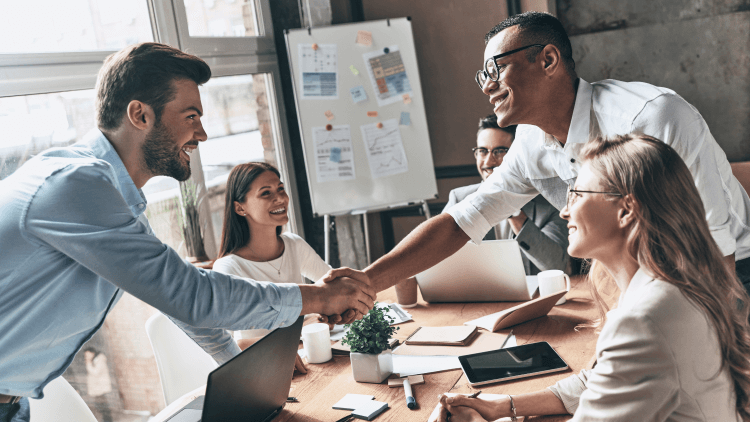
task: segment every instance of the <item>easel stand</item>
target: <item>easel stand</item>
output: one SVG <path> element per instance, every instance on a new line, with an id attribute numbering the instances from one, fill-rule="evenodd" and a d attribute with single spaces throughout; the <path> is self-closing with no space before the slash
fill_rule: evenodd
<path id="1" fill-rule="evenodd" d="M 357 211 L 352 211 L 351 214 L 356 215 L 358 214 L 362 216 L 366 255 L 367 265 L 372 264 L 370 244 L 369 227 L 367 216 L 367 210 L 359 210 Z M 324 220 L 324 259 L 326 263 L 330 265 L 330 233 L 332 226 L 330 213 L 323 216 Z M 431 218 L 431 214 L 427 202 L 424 200 L 419 203 L 423 210 L 426 220 Z M 407 206 L 412 206 L 417 204 L 404 204 L 406 205 L 401 205 L 389 207 L 386 209 L 392 209 Z"/>

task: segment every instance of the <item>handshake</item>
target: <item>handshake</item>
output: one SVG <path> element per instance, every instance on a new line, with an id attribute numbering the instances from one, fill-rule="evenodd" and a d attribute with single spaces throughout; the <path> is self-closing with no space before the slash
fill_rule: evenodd
<path id="1" fill-rule="evenodd" d="M 344 267 L 331 270 L 313 285 L 300 285 L 302 296 L 303 308 L 301 314 L 316 313 L 320 314 L 319 320 L 330 325 L 337 324 L 346 324 L 360 318 L 373 308 L 376 297 L 375 289 L 371 285 L 369 278 L 364 272 Z"/>

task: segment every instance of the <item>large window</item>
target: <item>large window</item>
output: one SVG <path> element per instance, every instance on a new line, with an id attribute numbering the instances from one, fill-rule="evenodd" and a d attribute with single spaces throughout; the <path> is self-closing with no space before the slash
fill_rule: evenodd
<path id="1" fill-rule="evenodd" d="M 233 165 L 249 161 L 266 161 L 278 167 L 290 193 L 290 229 L 298 233 L 301 228 L 286 130 L 280 123 L 283 111 L 276 93 L 280 89 L 278 68 L 272 34 L 268 0 L 71 0 L 63 2 L 48 0 L 13 1 L 3 7 L 4 24 L 0 29 L 0 122 L 5 134 L 0 140 L 0 180 L 11 174 L 32 156 L 48 148 L 74 144 L 95 128 L 94 87 L 97 73 L 106 56 L 128 45 L 146 41 L 164 42 L 200 56 L 210 64 L 214 77 L 200 89 L 204 110 L 203 122 L 209 137 L 191 157 L 192 178 L 203 198 L 199 211 L 205 237 L 205 248 L 209 258 L 215 258 L 222 224 L 226 178 Z M 100 421 L 145 421 L 164 407 L 160 382 L 153 355 L 144 327 L 145 321 L 157 311 L 126 293 L 110 314 L 101 330 L 81 349 L 64 376 L 81 395 Z M 142 188 L 148 201 L 147 216 L 157 236 L 183 256 L 187 255 L 178 218 L 180 195 L 179 183 L 167 177 L 155 177 Z"/>

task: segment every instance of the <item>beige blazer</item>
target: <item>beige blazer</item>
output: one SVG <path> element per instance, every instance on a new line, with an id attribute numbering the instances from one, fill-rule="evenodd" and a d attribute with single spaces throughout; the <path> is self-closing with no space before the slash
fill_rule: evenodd
<path id="1" fill-rule="evenodd" d="M 741 420 L 736 411 L 732 381 L 727 370 L 720 372 L 721 356 L 716 332 L 703 312 L 691 303 L 675 286 L 663 281 L 656 280 L 642 269 L 636 273 L 626 291 L 621 295 L 618 307 L 607 314 L 607 319 L 597 342 L 596 353 L 597 363 L 594 368 L 562 380 L 550 388 L 562 401 L 570 413 L 574 414 L 573 421 L 714 421 L 729 422 Z"/>

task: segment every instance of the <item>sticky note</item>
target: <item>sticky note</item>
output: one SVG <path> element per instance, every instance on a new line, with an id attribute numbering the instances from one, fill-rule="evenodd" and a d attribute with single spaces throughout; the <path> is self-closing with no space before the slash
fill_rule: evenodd
<path id="1" fill-rule="evenodd" d="M 341 161 L 341 148 L 337 147 L 332 147 L 330 153 L 330 158 L 329 156 L 330 161 L 338 163 Z"/>
<path id="2" fill-rule="evenodd" d="M 400 125 L 409 126 L 411 122 L 410 119 L 410 113 L 408 112 L 401 112 L 400 119 Z"/>
<path id="3" fill-rule="evenodd" d="M 316 51 L 320 48 L 319 47 L 317 43 L 313 43 L 315 44 L 312 44 L 312 49 Z"/>
<path id="4" fill-rule="evenodd" d="M 410 94 L 403 94 L 403 100 L 404 104 L 409 104 L 411 103 L 411 99 L 409 95 Z"/>
<path id="5" fill-rule="evenodd" d="M 367 116 L 370 117 L 376 117 L 378 116 L 378 112 L 376 111 L 367 111 Z"/>
<path id="6" fill-rule="evenodd" d="M 354 65 L 350 65 L 349 68 L 354 75 L 359 75 L 359 72 Z"/>
<path id="7" fill-rule="evenodd" d="M 333 405 L 333 409 L 346 410 L 353 410 L 355 409 L 364 402 L 375 400 L 373 395 L 353 394 L 346 394 L 343 398 Z"/>
<path id="8" fill-rule="evenodd" d="M 328 110 L 324 113 L 325 115 L 329 121 L 334 119 L 334 117 L 333 113 L 329 110 Z"/>
<path id="9" fill-rule="evenodd" d="M 363 86 L 357 86 L 350 89 L 350 91 L 353 102 L 356 103 L 362 102 L 367 100 L 367 96 L 366 91 L 365 91 Z"/>
<path id="10" fill-rule="evenodd" d="M 372 420 L 387 409 L 388 409 L 388 403 L 384 402 L 374 401 L 370 401 L 362 402 L 360 406 L 353 410 L 352 414 L 355 418 L 367 420 L 369 421 Z"/>
<path id="11" fill-rule="evenodd" d="M 372 35 L 370 31 L 365 31 L 361 30 L 357 32 L 356 43 L 361 45 L 370 46 L 372 43 Z"/>

